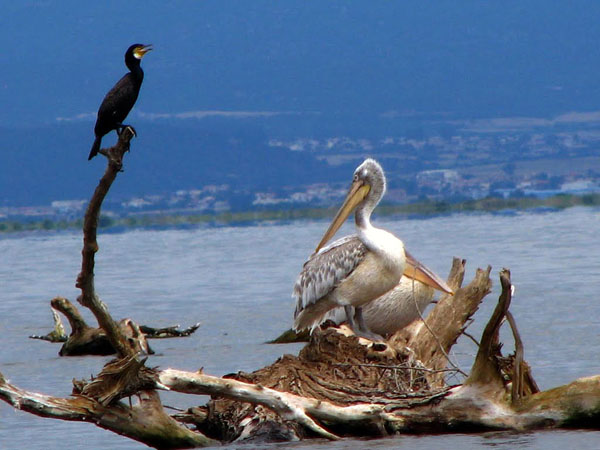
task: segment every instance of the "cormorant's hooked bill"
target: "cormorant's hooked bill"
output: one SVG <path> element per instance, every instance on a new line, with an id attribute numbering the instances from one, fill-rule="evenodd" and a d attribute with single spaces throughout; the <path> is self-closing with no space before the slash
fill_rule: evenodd
<path id="1" fill-rule="evenodd" d="M 94 130 L 95 136 L 95 140 L 89 155 L 88 160 L 92 159 L 99 151 L 101 143 L 102 137 L 111 131 L 115 129 L 119 135 L 121 130 L 127 126 L 123 122 L 133 107 L 138 97 L 144 74 L 140 64 L 141 60 L 145 54 L 153 49 L 152 45 L 136 44 L 132 44 L 125 53 L 125 64 L 129 70 L 113 87 L 106 95 L 101 104 L 98 111 L 96 124 Z"/>

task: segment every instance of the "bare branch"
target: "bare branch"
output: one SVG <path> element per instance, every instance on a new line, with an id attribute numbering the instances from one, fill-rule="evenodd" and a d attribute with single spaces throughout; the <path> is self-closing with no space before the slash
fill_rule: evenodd
<path id="1" fill-rule="evenodd" d="M 119 356 L 123 357 L 137 353 L 141 349 L 136 349 L 127 341 L 110 315 L 107 307 L 95 293 L 94 276 L 95 254 L 99 249 L 97 241 L 97 231 L 102 203 L 118 173 L 121 169 L 123 155 L 129 150 L 130 142 L 134 135 L 133 129 L 127 127 L 120 134 L 116 145 L 107 150 L 101 151 L 108 159 L 108 164 L 106 170 L 97 187 L 91 199 L 85 214 L 83 227 L 84 239 L 83 237 L 82 266 L 81 271 L 77 278 L 76 286 L 81 289 L 81 294 L 78 298 L 79 303 L 89 308 L 96 317 L 100 326 L 105 331 L 110 342 Z"/>
<path id="2" fill-rule="evenodd" d="M 363 404 L 349 407 L 340 407 L 327 402 L 295 395 L 260 386 L 231 379 L 225 379 L 198 373 L 193 373 L 170 369 L 159 372 L 158 377 L 160 384 L 174 391 L 193 394 L 204 394 L 235 399 L 265 406 L 280 414 L 284 419 L 297 421 L 320 435 L 330 439 L 338 439 L 335 435 L 327 431 L 311 419 L 309 415 L 328 421 L 360 421 L 377 417 L 384 413 L 383 407 L 379 405 L 368 405 Z"/>
<path id="3" fill-rule="evenodd" d="M 32 339 L 37 339 L 44 340 L 55 343 L 59 342 L 64 343 L 68 338 L 65 331 L 64 326 L 57 311 L 54 307 L 51 307 L 51 311 L 53 316 L 54 326 L 53 330 L 45 335 L 34 335 L 28 336 Z"/>
<path id="4" fill-rule="evenodd" d="M 139 404 L 131 407 L 120 403 L 114 403 L 109 406 L 104 406 L 91 398 L 80 396 L 69 398 L 59 398 L 22 390 L 8 383 L 0 373 L 0 399 L 12 404 L 14 408 L 43 417 L 72 421 L 89 422 L 94 423 L 100 427 L 157 448 L 189 448 L 218 445 L 218 442 L 206 437 L 200 433 L 191 431 L 179 424 L 162 410 L 158 396 L 155 392 L 142 392 L 139 396 Z"/>
<path id="5" fill-rule="evenodd" d="M 519 333 L 517 327 L 516 322 L 511 312 L 507 310 L 506 316 L 512 330 L 515 343 L 515 354 L 513 364 L 512 382 L 511 391 L 511 397 L 513 404 L 520 402 L 522 398 L 533 393 L 539 392 L 539 389 L 532 375 L 529 366 L 524 359 L 524 347 Z"/>
<path id="6" fill-rule="evenodd" d="M 454 257 L 452 268 L 448 280 L 449 285 L 455 290 L 454 296 L 444 295 L 428 316 L 425 323 L 428 325 L 423 327 L 408 341 L 407 346 L 414 351 L 415 357 L 431 369 L 444 369 L 450 361 L 448 353 L 464 329 L 464 324 L 477 310 L 482 300 L 489 292 L 491 288 L 491 282 L 489 278 L 490 267 L 485 270 L 478 269 L 475 277 L 467 287 L 460 288 L 464 275 L 465 261 Z M 444 373 L 427 375 L 428 380 L 431 388 L 441 387 L 445 385 Z"/>
<path id="7" fill-rule="evenodd" d="M 500 273 L 500 278 L 502 289 L 497 305 L 483 332 L 478 351 L 469 378 L 465 381 L 464 385 L 486 385 L 488 390 L 495 390 L 498 395 L 504 395 L 504 383 L 496 357 L 499 347 L 499 330 L 509 308 L 512 296 L 512 287 L 510 279 L 510 271 L 507 269 L 502 269 Z"/>

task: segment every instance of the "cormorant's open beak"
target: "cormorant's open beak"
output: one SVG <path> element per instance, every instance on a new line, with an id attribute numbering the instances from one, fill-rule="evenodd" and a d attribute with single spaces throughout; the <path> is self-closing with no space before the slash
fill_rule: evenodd
<path id="1" fill-rule="evenodd" d="M 152 50 L 153 50 L 153 45 L 151 44 L 147 45 L 144 45 L 146 46 L 136 48 L 135 53 L 136 53 L 136 57 L 140 59 L 148 52 Z"/>
<path id="2" fill-rule="evenodd" d="M 447 294 L 453 295 L 454 293 L 447 283 L 438 276 L 431 270 L 415 259 L 409 252 L 405 250 L 406 261 L 405 268 L 403 275 L 407 277 L 423 283 Z"/>
<path id="3" fill-rule="evenodd" d="M 366 197 L 370 190 L 370 186 L 360 179 L 356 181 L 354 181 L 342 205 L 322 238 L 315 251 L 316 254 L 334 235 L 357 205 Z"/>

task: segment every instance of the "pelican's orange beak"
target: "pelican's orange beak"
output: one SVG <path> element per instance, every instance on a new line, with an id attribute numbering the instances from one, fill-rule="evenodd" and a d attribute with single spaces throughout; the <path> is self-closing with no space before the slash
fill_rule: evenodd
<path id="1" fill-rule="evenodd" d="M 431 270 L 414 258 L 409 252 L 405 250 L 406 261 L 405 268 L 403 275 L 407 277 L 423 283 L 438 290 L 450 295 L 454 295 L 453 291 L 444 280 L 443 280 Z"/>
<path id="2" fill-rule="evenodd" d="M 317 253 L 334 235 L 357 205 L 367 196 L 370 190 L 370 185 L 366 184 L 361 179 L 353 182 L 347 195 L 342 205 L 336 214 L 331 224 L 323 236 L 314 253 Z"/>

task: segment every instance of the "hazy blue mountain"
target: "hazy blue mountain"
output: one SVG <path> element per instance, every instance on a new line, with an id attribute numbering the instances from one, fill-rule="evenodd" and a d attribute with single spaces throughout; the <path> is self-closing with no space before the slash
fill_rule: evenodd
<path id="1" fill-rule="evenodd" d="M 313 155 L 268 147 L 270 138 L 309 138 L 335 136 L 374 137 L 444 133 L 456 128 L 456 120 L 523 116 L 549 119 L 572 111 L 591 112 L 599 109 L 600 5 L 599 1 L 551 2 L 544 0 L 490 2 L 474 1 L 334 1 L 302 0 L 272 1 L 218 0 L 163 2 L 155 1 L 35 1 L 3 3 L 0 38 L 4 44 L 0 58 L 0 203 L 43 202 L 55 198 L 87 197 L 98 176 L 99 160 L 88 164 L 84 157 L 91 147 L 94 115 L 105 93 L 125 71 L 122 54 L 132 42 L 153 43 L 156 49 L 142 61 L 146 76 L 139 100 L 130 118 L 141 133 L 127 161 L 127 173 L 115 187 L 115 195 L 137 194 L 225 182 L 242 186 L 266 186 L 337 179 L 345 168 L 327 166 Z"/>
<path id="2" fill-rule="evenodd" d="M 139 137 L 132 141 L 130 154 L 125 157 L 125 173 L 119 177 L 110 193 L 112 198 L 123 199 L 131 196 L 171 192 L 181 189 L 196 189 L 206 185 L 228 184 L 231 188 L 250 190 L 281 186 L 296 186 L 319 182 L 340 181 L 339 172 L 329 170 L 327 164 L 316 160 L 313 155 L 280 148 L 269 147 L 263 130 L 258 124 L 233 123 L 229 120 L 213 120 L 206 123 L 186 126 L 145 122 L 136 125 Z M 86 154 L 93 140 L 88 123 L 67 124 L 21 129 L 0 129 L 0 146 L 2 150 L 0 169 L 0 206 L 46 204 L 55 199 L 88 199 L 107 165 L 103 156 L 88 162 Z M 113 145 L 117 137 L 114 132 L 103 140 L 103 146 Z"/>

